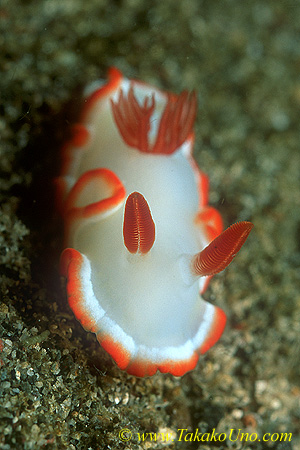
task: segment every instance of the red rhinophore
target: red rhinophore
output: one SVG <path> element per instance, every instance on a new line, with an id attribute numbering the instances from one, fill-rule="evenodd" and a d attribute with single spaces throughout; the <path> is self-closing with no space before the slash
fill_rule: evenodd
<path id="1" fill-rule="evenodd" d="M 143 195 L 135 191 L 134 193 L 130 194 L 126 202 L 124 216 L 123 230 L 124 242 L 129 252 L 134 253 L 138 252 L 144 254 L 150 251 L 155 241 L 155 225 L 151 215 L 149 205 Z"/>
<path id="2" fill-rule="evenodd" d="M 153 144 L 149 143 L 148 135 L 150 128 L 150 122 L 152 114 L 155 108 L 155 102 L 154 95 L 150 97 L 146 97 L 142 106 L 138 102 L 134 94 L 132 84 L 126 97 L 121 88 L 119 98 L 116 102 L 111 101 L 113 115 L 117 126 L 122 137 L 126 144 L 143 152 L 153 153 L 170 154 L 180 147 L 186 140 L 191 135 L 196 114 L 196 96 L 195 92 L 189 93 L 185 91 L 178 96 L 167 94 L 167 100 L 166 105 L 161 117 L 156 139 Z"/>
<path id="3" fill-rule="evenodd" d="M 232 225 L 224 231 L 217 237 L 203 250 L 194 257 L 192 263 L 192 270 L 196 275 L 205 276 L 213 275 L 220 272 L 227 267 L 245 242 L 253 226 L 252 222 L 242 221 L 244 222 L 239 222 Z"/>

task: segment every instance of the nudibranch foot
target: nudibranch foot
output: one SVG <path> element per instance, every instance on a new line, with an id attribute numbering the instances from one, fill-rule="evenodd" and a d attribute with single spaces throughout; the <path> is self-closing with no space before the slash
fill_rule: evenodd
<path id="1" fill-rule="evenodd" d="M 109 316 L 100 305 L 93 289 L 91 277 L 92 267 L 87 257 L 74 249 L 65 249 L 61 258 L 61 272 L 67 279 L 67 293 L 69 303 L 76 317 L 85 329 L 95 333 L 100 344 L 113 358 L 120 368 L 135 376 L 151 376 L 159 370 L 163 373 L 169 372 L 179 377 L 196 366 L 199 356 L 211 348 L 220 337 L 226 324 L 226 317 L 223 311 L 219 308 L 199 299 L 202 319 L 194 335 L 183 339 L 181 345 L 149 346 L 139 342 L 139 338 L 129 326 L 126 331 L 119 326 L 116 320 Z M 144 328 L 143 322 L 137 328 Z M 160 331 L 158 326 L 156 332 Z"/>
<path id="2" fill-rule="evenodd" d="M 194 136 L 193 128 L 196 112 L 196 94 L 184 92 L 178 95 L 166 93 L 141 82 L 125 79 L 117 69 L 110 69 L 108 82 L 101 85 L 89 93 L 79 124 L 75 125 L 70 141 L 64 146 L 62 175 L 58 180 L 59 203 L 65 223 L 65 248 L 61 257 L 61 273 L 66 277 L 68 301 L 76 317 L 86 330 L 94 332 L 100 344 L 112 357 L 120 368 L 135 376 L 150 376 L 158 371 L 180 376 L 196 366 L 199 357 L 220 339 L 226 323 L 225 313 L 219 308 L 205 301 L 201 296 L 213 275 L 226 267 L 243 244 L 253 226 L 248 222 L 239 222 L 223 232 L 223 223 L 220 214 L 208 204 L 209 179 L 198 167 L 192 155 Z"/>

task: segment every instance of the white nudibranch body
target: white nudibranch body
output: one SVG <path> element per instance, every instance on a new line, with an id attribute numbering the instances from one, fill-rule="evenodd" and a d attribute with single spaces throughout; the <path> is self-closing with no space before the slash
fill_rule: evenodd
<path id="1" fill-rule="evenodd" d="M 140 82 L 125 79 L 116 68 L 109 71 L 109 81 L 89 94 L 79 124 L 74 127 L 73 137 L 63 149 L 63 171 L 58 181 L 60 205 L 66 225 L 65 240 L 66 247 L 61 258 L 62 273 L 67 279 L 67 292 L 70 305 L 78 319 L 86 329 L 96 333 L 99 342 L 112 356 L 119 367 L 134 375 L 141 376 L 153 375 L 157 370 L 182 375 L 195 367 L 200 354 L 209 349 L 221 336 L 227 319 L 222 310 L 203 300 L 201 296 L 211 275 L 224 268 L 223 260 L 210 262 L 217 257 L 215 249 L 208 249 L 209 257 L 199 254 L 222 230 L 222 219 L 215 209 L 207 205 L 208 189 L 207 177 L 199 170 L 192 156 L 193 126 L 196 110 L 195 94 L 168 94 Z"/>

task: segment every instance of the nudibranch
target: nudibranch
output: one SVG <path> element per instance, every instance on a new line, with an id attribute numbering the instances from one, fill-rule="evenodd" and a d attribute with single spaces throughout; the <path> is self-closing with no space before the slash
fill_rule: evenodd
<path id="1" fill-rule="evenodd" d="M 192 155 L 194 136 L 193 128 L 196 112 L 196 96 L 194 92 L 177 95 L 163 92 L 142 82 L 125 79 L 117 69 L 111 68 L 107 82 L 101 83 L 88 93 L 79 123 L 73 127 L 71 140 L 63 147 L 63 169 L 58 181 L 60 206 L 65 224 L 65 248 L 61 257 L 61 274 L 66 277 L 68 301 L 76 317 L 85 329 L 95 333 L 100 344 L 112 357 L 120 368 L 135 376 L 150 376 L 159 371 L 179 376 L 195 368 L 200 354 L 204 353 L 220 338 L 226 323 L 225 313 L 219 308 L 207 302 L 201 297 L 212 275 L 224 269 L 231 261 L 246 239 L 253 225 L 249 222 L 237 222 L 222 233 L 223 225 L 221 215 L 208 204 L 208 178 L 198 167 Z"/>

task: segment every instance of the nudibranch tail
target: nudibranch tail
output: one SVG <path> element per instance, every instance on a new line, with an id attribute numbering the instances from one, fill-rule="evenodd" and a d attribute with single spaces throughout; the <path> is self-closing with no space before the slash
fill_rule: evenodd
<path id="1" fill-rule="evenodd" d="M 229 265 L 244 243 L 253 227 L 252 222 L 243 221 L 234 224 L 229 227 L 217 237 L 205 248 L 194 257 L 192 263 L 192 271 L 195 275 L 202 276 L 212 276 L 222 271 Z"/>
<path id="2" fill-rule="evenodd" d="M 124 243 L 130 253 L 140 253 L 145 254 L 149 252 L 153 245 L 155 240 L 155 225 L 147 202 L 143 195 L 138 192 L 134 192 L 129 195 L 127 201 L 126 201 L 124 217 L 123 228 Z"/>
<path id="3" fill-rule="evenodd" d="M 151 121 L 153 112 L 156 106 L 154 95 L 145 98 L 143 105 L 139 104 L 136 98 L 131 84 L 127 97 L 121 88 L 118 100 L 116 101 L 111 100 L 112 112 L 117 126 L 122 137 L 128 146 L 135 148 L 142 152 L 164 154 L 171 154 L 183 144 L 193 132 L 193 125 L 195 120 L 197 103 L 195 91 L 189 93 L 185 91 L 178 96 L 166 94 L 166 104 L 163 112 L 161 116 L 157 136 L 153 144 L 149 142 L 150 121 Z"/>

